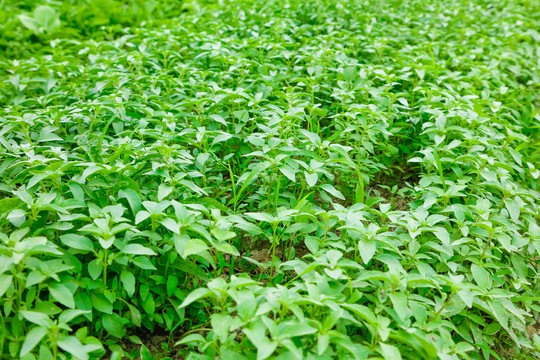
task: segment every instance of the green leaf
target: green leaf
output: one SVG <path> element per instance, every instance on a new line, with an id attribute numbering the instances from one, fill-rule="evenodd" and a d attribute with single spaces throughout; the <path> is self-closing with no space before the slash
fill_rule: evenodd
<path id="1" fill-rule="evenodd" d="M 122 338 L 125 334 L 126 331 L 123 324 L 122 319 L 118 315 L 114 314 L 105 314 L 102 318 L 102 324 L 105 329 L 109 334 L 118 338 Z"/>
<path id="2" fill-rule="evenodd" d="M 148 258 L 140 256 L 133 258 L 133 264 L 142 269 L 147 270 L 157 270 L 156 268 Z"/>
<path id="3" fill-rule="evenodd" d="M 254 235 L 259 235 L 262 231 L 259 227 L 254 224 L 245 222 L 247 223 L 240 223 L 233 225 L 236 227 L 247 232 L 249 234 L 253 236 Z"/>
<path id="4" fill-rule="evenodd" d="M 138 224 L 147 219 L 151 215 L 148 211 L 142 210 L 138 212 L 137 213 L 135 219 L 135 224 Z"/>
<path id="5" fill-rule="evenodd" d="M 166 185 L 164 184 L 160 184 L 158 188 L 157 198 L 160 203 L 163 199 L 164 199 L 169 195 L 170 195 L 174 188 Z"/>
<path id="6" fill-rule="evenodd" d="M 53 355 L 48 347 L 44 345 L 42 345 L 40 346 L 39 355 L 39 360 L 56 360 L 58 359 L 54 359 Z"/>
<path id="7" fill-rule="evenodd" d="M 73 234 L 60 235 L 60 240 L 66 245 L 71 248 L 79 250 L 88 251 L 93 251 L 94 247 L 92 241 L 88 238 L 84 236 Z"/>
<path id="8" fill-rule="evenodd" d="M 8 212 L 10 212 L 19 207 L 23 205 L 25 203 L 18 198 L 2 198 L 4 199 L 0 199 L 0 217 L 4 214 Z"/>
<path id="9" fill-rule="evenodd" d="M 18 16 L 18 17 L 22 24 L 27 28 L 35 33 L 39 33 L 39 25 L 37 21 L 33 18 L 27 15 L 23 14 L 19 15 Z"/>
<path id="10" fill-rule="evenodd" d="M 115 237 L 113 236 L 106 238 L 98 237 L 98 239 L 99 243 L 103 249 L 109 249 L 113 244 L 115 240 Z"/>
<path id="11" fill-rule="evenodd" d="M 186 345 L 184 344 L 190 345 L 200 343 L 204 343 L 207 341 L 199 334 L 191 334 L 184 337 L 180 340 L 175 343 L 175 346 L 182 345 Z"/>
<path id="12" fill-rule="evenodd" d="M 474 298 L 474 296 L 472 292 L 468 289 L 464 289 L 466 288 L 462 289 L 461 289 L 457 292 L 460 298 L 461 298 L 468 308 L 471 308 L 473 304 Z"/>
<path id="13" fill-rule="evenodd" d="M 46 127 L 41 129 L 37 142 L 59 141 L 64 140 L 53 132 L 57 129 L 54 128 Z M 28 188 L 30 188 L 34 185 L 30 182 L 28 186 Z M 47 31 L 48 27 L 49 26 L 45 26 L 44 27 Z"/>
<path id="14" fill-rule="evenodd" d="M 156 253 L 152 250 L 139 244 L 129 244 L 127 245 L 121 249 L 123 253 L 127 254 L 142 255 L 156 255 Z"/>
<path id="15" fill-rule="evenodd" d="M 296 171 L 293 169 L 287 166 L 284 166 L 279 168 L 280 172 L 284 174 L 287 178 L 293 182 L 296 182 Z"/>
<path id="16" fill-rule="evenodd" d="M 305 175 L 305 180 L 309 187 L 312 187 L 317 183 L 318 179 L 318 174 L 316 173 L 311 173 L 311 174 L 305 171 L 304 173 Z"/>
<path id="17" fill-rule="evenodd" d="M 335 280 L 337 280 L 342 276 L 343 272 L 340 268 L 338 268 L 331 270 L 327 268 L 324 271 L 329 277 Z"/>
<path id="18" fill-rule="evenodd" d="M 48 32 L 50 32 L 60 26 L 60 21 L 59 21 L 57 12 L 49 6 L 45 5 L 39 5 L 33 12 L 33 16 L 36 21 Z"/>
<path id="19" fill-rule="evenodd" d="M 65 306 L 69 308 L 74 308 L 75 304 L 73 295 L 69 289 L 64 285 L 60 283 L 52 283 L 48 288 L 53 298 Z"/>
<path id="20" fill-rule="evenodd" d="M 376 325 L 377 323 L 377 319 L 372 311 L 367 307 L 362 305 L 356 304 L 351 304 L 345 303 L 347 304 L 342 304 L 342 307 L 351 311 L 360 318 L 365 321 L 372 325 Z"/>
<path id="21" fill-rule="evenodd" d="M 392 302 L 393 308 L 396 312 L 401 320 L 404 321 L 409 317 L 411 312 L 410 311 L 408 306 L 408 302 L 407 295 L 403 293 L 399 292 L 388 294 Z"/>
<path id="22" fill-rule="evenodd" d="M 24 318 L 33 323 L 41 326 L 49 329 L 52 324 L 52 322 L 49 317 L 45 314 L 39 312 L 33 311 L 27 311 L 23 310 L 19 312 L 22 314 Z"/>
<path id="23" fill-rule="evenodd" d="M 275 220 L 274 219 L 270 214 L 265 213 L 261 213 L 257 212 L 258 213 L 251 212 L 247 212 L 244 214 L 254 219 L 259 221 L 263 221 L 271 223 Z"/>
<path id="24" fill-rule="evenodd" d="M 169 297 L 176 291 L 179 281 L 177 277 L 172 275 L 169 275 L 167 279 L 167 294 Z"/>
<path id="25" fill-rule="evenodd" d="M 327 334 L 318 333 L 317 336 L 317 353 L 318 355 L 322 355 L 326 350 L 327 349 L 329 344 L 330 336 Z"/>
<path id="26" fill-rule="evenodd" d="M 22 357 L 24 356 L 34 349 L 36 345 L 40 343 L 44 336 L 48 334 L 48 329 L 44 327 L 39 326 L 31 329 L 26 335 L 21 349 L 20 356 Z"/>
<path id="27" fill-rule="evenodd" d="M 309 335 L 317 332 L 317 328 L 313 327 L 306 323 L 299 320 L 292 320 L 283 322 L 279 325 L 279 329 L 283 336 L 288 336 L 293 337 Z"/>
<path id="28" fill-rule="evenodd" d="M 212 114 L 208 116 L 210 117 L 215 120 L 215 121 L 220 123 L 226 126 L 227 126 L 227 123 L 223 117 L 217 114 Z"/>
<path id="29" fill-rule="evenodd" d="M 486 290 L 490 288 L 490 276 L 488 272 L 482 267 L 475 264 L 471 264 L 471 270 L 473 277 L 475 281 L 481 288 Z"/>
<path id="30" fill-rule="evenodd" d="M 512 241 L 511 237 L 507 234 L 503 232 L 501 232 L 494 235 L 494 237 L 498 240 L 505 250 L 509 252 L 513 252 L 516 251 L 516 247 L 512 245 Z"/>
<path id="31" fill-rule="evenodd" d="M 181 235 L 175 234 L 173 234 L 173 236 L 175 248 L 177 252 L 181 257 L 185 259 L 186 258 L 185 253 L 185 249 L 190 239 L 190 237 L 186 235 L 182 234 Z"/>
<path id="32" fill-rule="evenodd" d="M 219 243 L 214 245 L 214 248 L 219 251 L 225 253 L 230 254 L 235 256 L 239 256 L 240 254 L 237 249 L 233 246 L 227 243 Z"/>
<path id="33" fill-rule="evenodd" d="M 24 210 L 18 209 L 14 209 L 16 210 L 11 211 L 7 217 L 8 221 L 16 227 L 21 227 L 26 220 L 26 213 Z"/>
<path id="34" fill-rule="evenodd" d="M 179 183 L 187 187 L 196 193 L 200 195 L 203 195 L 208 196 L 208 193 L 192 182 L 190 181 L 184 180 L 180 180 Z"/>
<path id="35" fill-rule="evenodd" d="M 385 360 L 401 360 L 402 358 L 401 354 L 398 348 L 392 345 L 387 344 L 383 343 L 380 343 L 381 351 L 382 354 Z"/>
<path id="36" fill-rule="evenodd" d="M 91 312 L 86 310 L 73 309 L 69 309 L 62 312 L 58 319 L 60 323 L 66 323 L 66 324 L 76 317 L 80 316 L 81 315 L 88 314 Z"/>
<path id="37" fill-rule="evenodd" d="M 236 236 L 236 233 L 230 231 L 224 230 L 217 228 L 215 228 L 211 230 L 211 232 L 219 242 L 223 242 L 233 238 Z"/>
<path id="38" fill-rule="evenodd" d="M 156 306 L 154 298 L 151 292 L 144 300 L 142 303 L 142 306 L 146 313 L 150 315 L 151 316 L 153 316 L 155 312 L 155 306 Z"/>
<path id="39" fill-rule="evenodd" d="M 90 295 L 92 302 L 92 306 L 97 310 L 103 313 L 110 314 L 114 313 L 113 312 L 113 305 L 103 294 L 97 293 L 92 293 Z"/>
<path id="40" fill-rule="evenodd" d="M 141 200 L 137 192 L 130 188 L 119 191 L 119 197 L 126 198 L 131 209 L 133 214 L 137 214 L 141 211 L 142 207 Z"/>
<path id="41" fill-rule="evenodd" d="M 359 241 L 358 243 L 358 247 L 360 255 L 364 264 L 367 264 L 373 257 L 376 251 L 376 242 L 374 241 Z"/>
<path id="42" fill-rule="evenodd" d="M 73 336 L 59 336 L 57 343 L 60 348 L 65 351 L 77 358 L 81 360 L 88 360 L 88 355 L 83 346 L 77 338 Z"/>
<path id="43" fill-rule="evenodd" d="M 11 275 L 1 274 L 0 277 L 0 297 L 2 297 L 6 292 L 12 283 L 13 276 Z"/>
<path id="44" fill-rule="evenodd" d="M 136 283 L 135 277 L 132 272 L 128 271 L 129 270 L 124 270 L 121 275 L 121 281 L 129 297 L 133 296 L 135 292 L 135 281 Z"/>
<path id="45" fill-rule="evenodd" d="M 154 358 L 148 349 L 145 345 L 141 345 L 141 360 L 154 360 Z"/>
<path id="46" fill-rule="evenodd" d="M 338 198 L 342 200 L 345 200 L 345 198 L 343 194 L 339 191 L 335 189 L 332 185 L 328 184 L 321 184 L 320 187 L 321 188 L 333 196 Z"/>
<path id="47" fill-rule="evenodd" d="M 499 300 L 496 299 L 489 302 L 489 305 L 491 309 L 493 314 L 502 327 L 508 330 L 508 313 L 503 305 Z"/>
<path id="48" fill-rule="evenodd" d="M 209 247 L 203 240 L 196 238 L 190 238 L 186 245 L 185 246 L 183 255 L 184 259 L 191 255 L 197 254 L 209 249 Z"/>
<path id="49" fill-rule="evenodd" d="M 210 294 L 212 292 L 208 289 L 204 288 L 200 288 L 191 292 L 184 300 L 180 306 L 180 308 L 183 308 L 196 301 Z"/>
<path id="50" fill-rule="evenodd" d="M 271 341 L 266 335 L 266 328 L 265 324 L 261 321 L 254 322 L 249 328 L 242 329 L 243 331 L 249 339 L 253 345 L 257 348 L 257 360 L 266 359 L 272 355 L 277 347 L 278 343 L 275 341 Z"/>
<path id="51" fill-rule="evenodd" d="M 42 301 L 38 303 L 37 303 L 33 310 L 33 311 L 37 312 L 51 316 L 56 315 L 62 312 L 62 310 L 55 304 L 57 303 L 46 301 Z M 66 310 L 69 311 L 71 310 Z"/>
<path id="52" fill-rule="evenodd" d="M 517 222 L 519 221 L 520 213 L 521 209 L 520 204 L 517 200 L 506 199 L 504 202 L 512 220 L 512 221 Z"/>
<path id="53" fill-rule="evenodd" d="M 128 307 L 130 310 L 131 320 L 134 325 L 138 327 L 142 326 L 141 325 L 141 314 L 139 310 L 135 307 L 129 304 L 128 303 Z"/>
<path id="54" fill-rule="evenodd" d="M 446 229 L 441 227 L 436 227 L 434 233 L 436 236 L 444 245 L 449 247 L 451 243 L 450 239 L 450 235 Z"/>
<path id="55" fill-rule="evenodd" d="M 103 268 L 103 266 L 100 260 L 98 259 L 94 259 L 88 263 L 88 271 L 90 276 L 93 280 L 97 280 L 100 276 L 102 272 Z"/>
<path id="56" fill-rule="evenodd" d="M 181 225 L 172 219 L 170 218 L 166 218 L 160 223 L 164 226 L 169 230 L 175 234 L 180 235 Z"/>
<path id="57" fill-rule="evenodd" d="M 73 197 L 79 202 L 83 204 L 85 203 L 85 200 L 84 191 L 81 186 L 81 185 L 74 181 L 69 181 L 68 184 L 69 188 L 72 193 Z"/>

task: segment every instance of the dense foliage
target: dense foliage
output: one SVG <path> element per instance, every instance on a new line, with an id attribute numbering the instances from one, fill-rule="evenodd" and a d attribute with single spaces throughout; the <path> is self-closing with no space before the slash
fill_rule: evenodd
<path id="1" fill-rule="evenodd" d="M 185 1 L 106 0 L 22 1 L 0 1 L 0 349 L 0 358 L 26 360 L 124 358 L 253 359 L 537 359 L 540 355 L 540 282 L 540 3 L 533 0 L 303 1 L 299 0 Z M 161 345 L 149 346 L 158 333 Z"/>

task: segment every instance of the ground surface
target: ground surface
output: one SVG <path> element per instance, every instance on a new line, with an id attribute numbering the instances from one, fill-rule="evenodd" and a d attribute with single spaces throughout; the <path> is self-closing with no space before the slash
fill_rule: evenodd
<path id="1" fill-rule="evenodd" d="M 220 1 L 114 0 L 61 1 L 7 0 L 0 3 L 0 359 L 304 359 L 539 359 L 540 169 L 540 4 L 536 1 L 352 1 L 342 0 L 312 1 L 278 0 Z"/>

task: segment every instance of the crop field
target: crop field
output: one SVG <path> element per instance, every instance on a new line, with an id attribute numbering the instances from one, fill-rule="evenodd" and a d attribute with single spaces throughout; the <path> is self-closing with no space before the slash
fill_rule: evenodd
<path id="1" fill-rule="evenodd" d="M 540 360 L 540 0 L 1 0 L 0 11 L 0 360 L 135 359 L 145 360 L 210 359 L 499 360 Z"/>

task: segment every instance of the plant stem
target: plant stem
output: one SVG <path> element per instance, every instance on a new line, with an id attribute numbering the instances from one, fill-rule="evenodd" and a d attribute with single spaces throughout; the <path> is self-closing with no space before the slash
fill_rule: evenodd
<path id="1" fill-rule="evenodd" d="M 444 303 L 438 311 L 436 312 L 434 317 L 437 318 L 439 316 L 443 309 L 445 309 L 449 304 L 455 294 L 455 292 L 452 292 L 446 299 Z"/>

